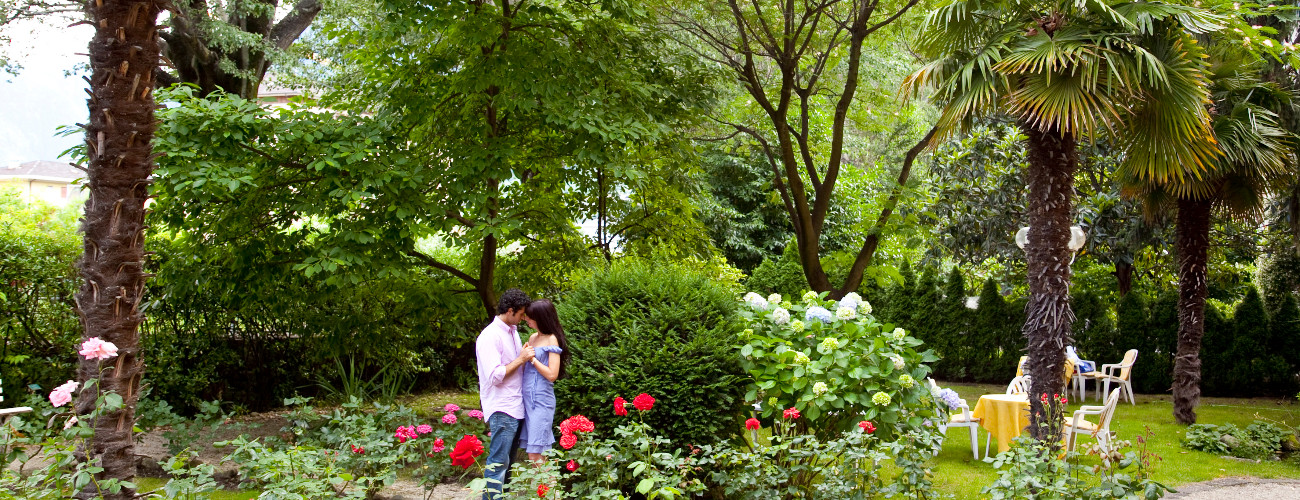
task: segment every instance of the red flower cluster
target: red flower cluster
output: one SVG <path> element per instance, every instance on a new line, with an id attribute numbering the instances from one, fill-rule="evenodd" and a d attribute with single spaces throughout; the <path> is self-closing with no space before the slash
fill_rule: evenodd
<path id="1" fill-rule="evenodd" d="M 874 432 L 877 428 L 869 421 L 864 420 L 864 421 L 859 422 L 858 426 L 865 432 L 869 434 Z"/>
<path id="2" fill-rule="evenodd" d="M 761 423 L 755 418 L 750 418 L 745 422 L 745 426 L 747 430 L 757 430 L 761 428 Z"/>
<path id="3" fill-rule="evenodd" d="M 445 441 L 441 438 L 436 438 L 433 444 L 432 451 L 436 453 L 440 453 L 445 447 Z"/>
<path id="4" fill-rule="evenodd" d="M 537 492 L 539 498 L 543 498 L 548 493 L 550 488 L 547 484 L 543 483 L 538 485 Z"/>
<path id="5" fill-rule="evenodd" d="M 633 399 L 633 406 L 640 411 L 646 411 L 651 410 L 655 402 L 655 398 L 645 393 L 642 393 Z"/>
<path id="6" fill-rule="evenodd" d="M 408 439 L 415 439 L 419 437 L 419 435 L 416 430 L 416 427 L 412 426 L 409 427 L 405 426 L 399 426 L 395 433 L 395 437 L 398 439 L 399 443 L 403 443 Z"/>
<path id="7" fill-rule="evenodd" d="M 559 427 L 562 433 L 585 432 L 590 432 L 594 431 L 594 424 L 586 417 L 582 415 L 576 415 L 566 419 L 560 423 Z"/>
<path id="8" fill-rule="evenodd" d="M 450 455 L 452 465 L 458 466 L 467 469 L 475 463 L 476 457 L 484 453 L 484 449 L 480 440 L 474 435 L 465 435 L 456 444 Z"/>
<path id="9" fill-rule="evenodd" d="M 364 447 L 354 445 L 350 445 L 351 447 L 352 452 L 358 454 L 364 454 L 365 452 Z"/>
<path id="10" fill-rule="evenodd" d="M 570 460 L 566 465 L 566 469 L 571 472 L 576 470 L 578 468 L 578 464 L 573 460 Z"/>
<path id="11" fill-rule="evenodd" d="M 1053 394 L 1052 399 L 1056 401 L 1059 405 L 1064 405 L 1068 403 L 1068 399 L 1066 397 L 1059 394 Z M 1040 399 L 1043 405 L 1048 405 L 1049 401 L 1047 393 L 1043 393 Z"/>
<path id="12" fill-rule="evenodd" d="M 796 408 L 792 407 L 787 409 L 783 411 L 783 417 L 786 419 L 797 419 L 801 416 L 799 410 Z"/>
<path id="13" fill-rule="evenodd" d="M 626 408 L 627 401 L 620 396 L 616 396 L 614 399 L 614 412 L 616 416 L 625 416 L 629 413 Z"/>

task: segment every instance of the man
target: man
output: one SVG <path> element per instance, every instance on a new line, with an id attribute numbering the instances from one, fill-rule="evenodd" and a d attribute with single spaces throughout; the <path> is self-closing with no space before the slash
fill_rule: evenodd
<path id="1" fill-rule="evenodd" d="M 482 411 L 487 417 L 490 440 L 484 475 L 488 483 L 482 499 L 491 500 L 499 497 L 509 479 L 509 471 L 515 451 L 519 444 L 519 436 L 525 414 L 522 396 L 522 366 L 534 357 L 534 348 L 523 345 L 517 332 L 517 326 L 525 317 L 525 309 L 531 301 L 520 289 L 512 288 L 503 293 L 498 302 L 497 315 L 476 339 L 476 351 Z"/>

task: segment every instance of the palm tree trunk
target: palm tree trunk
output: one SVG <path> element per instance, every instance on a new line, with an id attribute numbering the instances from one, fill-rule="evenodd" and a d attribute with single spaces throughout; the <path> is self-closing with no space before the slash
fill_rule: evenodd
<path id="1" fill-rule="evenodd" d="M 1179 424 L 1192 424 L 1196 422 L 1195 409 L 1200 399 L 1201 361 L 1199 357 L 1204 330 L 1204 310 L 1207 292 L 1207 257 L 1212 199 L 1198 200 L 1179 199 L 1176 237 L 1179 262 L 1178 344 L 1173 376 L 1174 417 Z"/>
<path id="2" fill-rule="evenodd" d="M 1054 129 L 1045 131 L 1023 122 L 1019 125 L 1028 138 L 1029 233 L 1026 246 L 1027 276 L 1030 294 L 1026 310 L 1026 321 L 1021 331 L 1027 338 L 1028 358 L 1025 371 L 1033 378 L 1030 396 L 1030 433 L 1033 438 L 1058 444 L 1061 424 L 1061 407 L 1051 397 L 1065 393 L 1063 373 L 1065 360 L 1064 348 L 1071 343 L 1071 325 L 1074 319 L 1069 300 L 1071 252 L 1068 247 L 1073 190 L 1073 175 L 1078 163 L 1077 142 L 1071 134 Z M 1048 395 L 1048 404 L 1044 405 L 1041 399 L 1043 395 Z"/>
<path id="3" fill-rule="evenodd" d="M 96 30 L 89 47 L 92 75 L 90 79 L 89 123 L 86 127 L 88 197 L 83 222 L 84 248 L 79 270 L 84 282 L 75 298 L 85 338 L 98 337 L 119 347 L 119 356 L 107 361 L 80 360 L 79 380 L 100 379 L 94 389 L 81 392 L 75 409 L 83 415 L 94 409 L 99 394 L 115 393 L 123 398 L 121 407 L 98 416 L 93 423 L 94 436 L 84 458 L 103 468 L 96 479 L 132 480 L 135 475 L 135 458 L 132 431 L 139 384 L 144 368 L 140 360 L 138 327 L 144 317 L 138 307 L 144 291 L 144 207 L 153 168 L 151 142 L 155 128 L 152 90 L 159 57 L 156 23 L 161 4 L 148 0 L 93 0 L 86 5 Z M 132 488 L 123 488 L 117 493 L 102 492 L 109 499 L 128 499 L 136 495 Z M 80 499 L 97 496 L 93 482 L 77 494 Z"/>

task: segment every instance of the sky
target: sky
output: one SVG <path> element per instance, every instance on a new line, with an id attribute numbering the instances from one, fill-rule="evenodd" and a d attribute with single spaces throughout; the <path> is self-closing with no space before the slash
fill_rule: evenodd
<path id="1" fill-rule="evenodd" d="M 0 73 L 0 165 L 37 160 L 57 160 L 60 153 L 81 140 L 81 136 L 55 137 L 56 127 L 87 121 L 85 83 L 79 74 L 65 76 L 65 71 L 71 71 L 79 63 L 87 62 L 86 51 L 93 29 L 84 25 L 71 28 L 26 23 L 5 28 L 12 36 L 13 44 L 5 53 L 25 68 L 16 76 Z"/>

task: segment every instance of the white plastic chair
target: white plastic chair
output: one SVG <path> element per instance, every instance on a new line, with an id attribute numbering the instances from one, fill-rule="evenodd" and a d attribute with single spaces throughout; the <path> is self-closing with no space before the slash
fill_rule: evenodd
<path id="1" fill-rule="evenodd" d="M 946 431 L 951 427 L 964 427 L 968 429 L 969 437 L 973 456 L 975 460 L 979 460 L 978 447 L 978 428 L 980 427 L 981 419 L 973 417 L 966 400 L 960 398 L 958 408 L 953 410 L 948 421 L 939 424 L 939 432 L 946 435 Z M 931 393 L 937 404 L 947 404 L 938 397 L 940 389 L 934 380 L 928 378 Z"/>
<path id="2" fill-rule="evenodd" d="M 1135 349 L 1130 349 L 1125 354 L 1121 363 L 1102 365 L 1099 370 L 1090 374 L 1098 382 L 1098 397 L 1100 398 L 1102 393 L 1109 393 L 1109 386 L 1113 382 L 1121 387 L 1131 403 L 1135 405 L 1135 399 L 1131 382 L 1132 368 L 1138 355 L 1139 351 Z"/>
<path id="3" fill-rule="evenodd" d="M 1086 382 L 1093 377 L 1090 375 L 1096 371 L 1097 364 L 1093 361 L 1080 359 L 1072 346 L 1067 346 L 1066 350 L 1067 354 L 1067 359 L 1075 365 L 1075 369 L 1072 376 L 1072 389 L 1078 392 L 1080 402 L 1086 401 Z M 1081 369 L 1086 365 L 1094 368 L 1093 371 L 1081 373 Z"/>
<path id="4" fill-rule="evenodd" d="M 1074 450 L 1077 443 L 1076 435 L 1087 434 L 1097 438 L 1103 453 L 1108 453 L 1112 434 L 1109 428 L 1120 397 L 1121 388 L 1117 388 L 1110 392 L 1103 406 L 1092 406 L 1086 405 L 1075 411 L 1072 416 L 1064 421 L 1063 430 L 1067 437 L 1066 450 Z M 1099 415 L 1098 422 L 1094 424 L 1084 419 L 1088 415 Z"/>
<path id="5" fill-rule="evenodd" d="M 1028 394 L 1031 386 L 1032 378 L 1028 375 L 1023 375 L 1014 378 L 1009 384 L 1006 391 L 1006 394 Z"/>
<path id="6" fill-rule="evenodd" d="M 34 411 L 29 407 L 17 407 L 13 408 L 0 408 L 0 424 L 5 423 L 11 416 Z M 3 392 L 3 383 L 0 379 L 0 403 L 3 403 L 4 399 Z"/>

